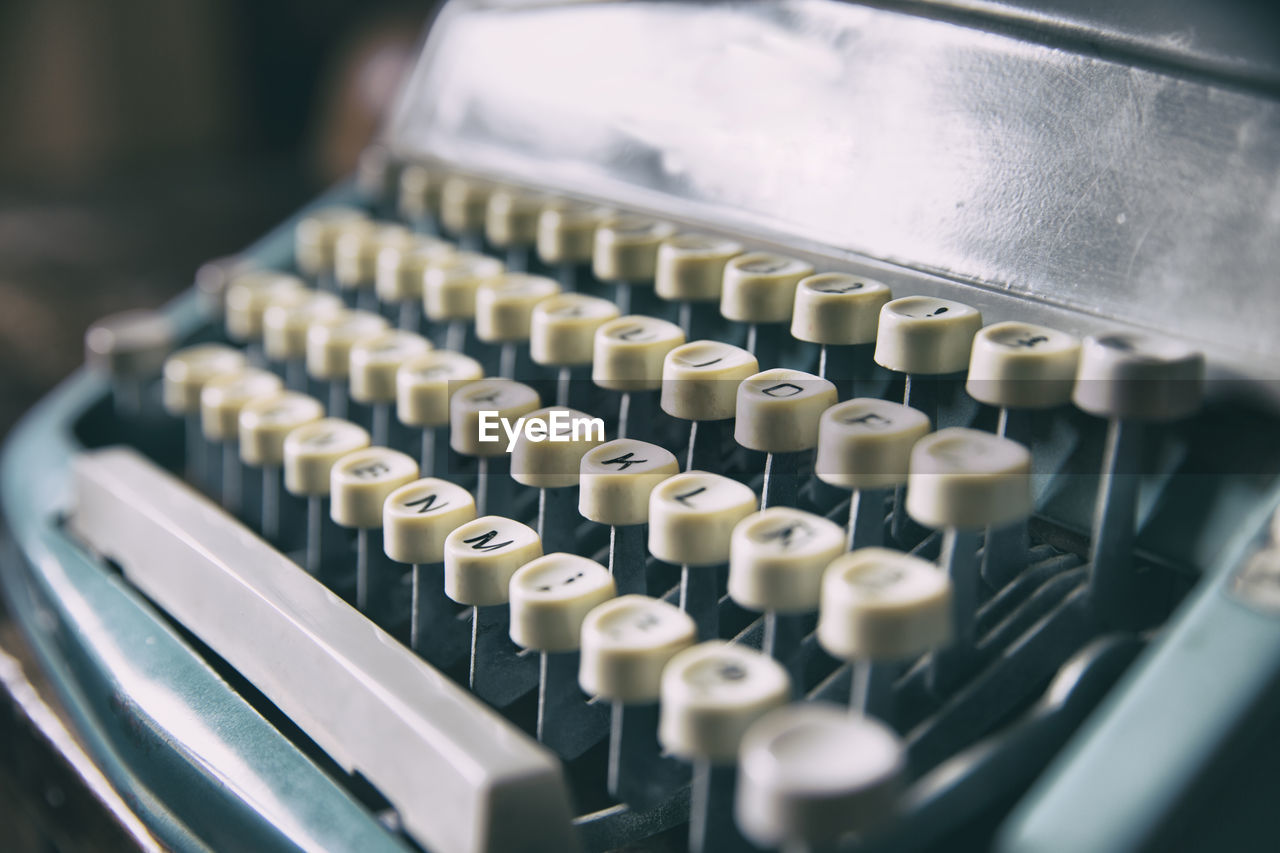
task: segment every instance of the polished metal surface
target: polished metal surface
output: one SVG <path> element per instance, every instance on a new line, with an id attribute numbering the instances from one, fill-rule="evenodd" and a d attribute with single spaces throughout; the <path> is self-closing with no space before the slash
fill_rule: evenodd
<path id="1" fill-rule="evenodd" d="M 713 226 L 856 265 L 870 259 L 940 277 L 921 292 L 942 290 L 985 306 L 986 320 L 1039 318 L 1078 333 L 1126 325 L 1176 335 L 1204 349 L 1216 371 L 1280 379 L 1280 302 L 1272 291 L 1280 261 L 1280 103 L 1265 94 L 1196 74 L 1135 67 L 937 18 L 823 0 L 790 0 L 779 3 L 451 3 L 442 13 L 387 129 L 388 142 L 400 153 Z"/>

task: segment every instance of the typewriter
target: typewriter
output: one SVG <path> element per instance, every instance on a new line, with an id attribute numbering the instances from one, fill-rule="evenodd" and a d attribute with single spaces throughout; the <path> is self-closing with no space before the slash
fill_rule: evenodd
<path id="1" fill-rule="evenodd" d="M 166 307 L 104 318 L 87 333 L 87 365 L 30 413 L 3 452 L 3 507 L 16 546 L 3 571 L 4 594 L 89 755 L 160 845 L 177 850 L 480 851 L 662 850 L 1083 851 L 1274 848 L 1280 634 L 1279 300 L 1272 290 L 1280 260 L 1280 72 L 1264 17 L 1071 3 L 787 3 L 449 2 L 434 22 L 382 133 L 353 176 L 238 255 L 205 265 L 188 293 Z"/>

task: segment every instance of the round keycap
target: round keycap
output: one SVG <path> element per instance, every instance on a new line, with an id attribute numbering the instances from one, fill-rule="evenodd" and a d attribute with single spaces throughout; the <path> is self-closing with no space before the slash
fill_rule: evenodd
<path id="1" fill-rule="evenodd" d="M 549 407 L 533 411 L 526 416 L 523 430 L 516 438 L 511 454 L 511 477 L 520 483 L 535 488 L 564 488 L 578 485 L 581 460 L 587 452 L 604 443 L 604 420 L 579 411 L 563 407 Z"/>
<path id="2" fill-rule="evenodd" d="M 744 736 L 739 755 L 739 777 L 735 805 L 736 821 L 746 837 L 762 847 L 804 845 L 805 849 L 824 849 L 837 846 L 842 837 L 876 827 L 892 816 L 906 767 L 905 748 L 896 733 L 878 721 L 829 704 L 795 704 L 770 712 L 754 724 Z"/>
<path id="3" fill-rule="evenodd" d="M 611 441 L 590 450 L 581 458 L 579 510 L 584 517 L 599 523 L 620 526 L 640 524 L 648 521 L 650 493 L 664 480 L 679 473 L 679 463 L 670 451 L 650 443 L 625 438 Z"/>
<path id="4" fill-rule="evenodd" d="M 963 371 L 968 367 L 972 341 L 982 324 L 981 314 L 971 307 L 957 302 L 926 296 L 908 296 L 890 301 L 881 308 L 874 359 L 878 364 L 891 370 L 912 374 L 935 375 Z"/>
<path id="5" fill-rule="evenodd" d="M 931 528 L 953 527 L 964 529 L 977 529 L 1005 524 L 1028 517 L 1032 510 L 1030 453 L 1022 444 L 986 432 L 963 428 L 948 428 L 927 436 L 916 443 L 911 454 L 906 509 L 912 518 Z"/>
<path id="6" fill-rule="evenodd" d="M 538 221 L 542 206 L 542 199 L 533 194 L 513 189 L 501 188 L 494 191 L 488 198 L 485 221 L 485 232 L 488 242 L 496 247 L 503 248 L 534 245 L 537 237 Z"/>
<path id="7" fill-rule="evenodd" d="M 431 564 L 443 562 L 447 537 L 458 527 L 476 518 L 475 502 L 470 492 L 454 483 L 434 478 L 417 479 L 399 488 L 387 495 L 382 508 L 382 522 L 385 554 L 396 562 L 414 564 Z"/>
<path id="8" fill-rule="evenodd" d="M 424 272 L 423 296 L 425 313 L 429 319 L 439 322 L 470 319 L 476 317 L 476 295 L 481 284 L 502 274 L 505 266 L 500 262 L 485 255 L 468 252 L 457 252 L 451 256 L 429 265 Z"/>
<path id="9" fill-rule="evenodd" d="M 440 209 L 441 179 L 428 167 L 421 164 L 408 164 L 402 168 L 399 179 L 398 194 L 398 211 L 407 221 L 416 221 L 437 215 Z"/>
<path id="10" fill-rule="evenodd" d="M 304 359 L 306 354 L 307 333 L 310 326 L 318 321 L 338 315 L 344 310 L 341 299 L 332 293 L 309 290 L 296 294 L 298 298 L 292 298 L 269 305 L 263 313 L 263 332 L 264 352 L 269 359 L 280 361 Z"/>
<path id="11" fill-rule="evenodd" d="M 275 394 L 250 400 L 241 409 L 239 415 L 239 451 L 241 459 L 247 466 L 278 467 L 284 465 L 284 447 L 287 436 L 296 428 L 319 420 L 324 417 L 324 407 L 316 400 L 304 394 L 291 391 L 281 391 Z"/>
<path id="12" fill-rule="evenodd" d="M 828 567 L 822 578 L 821 603 L 817 635 L 821 645 L 830 654 L 843 660 L 905 661 L 948 643 L 952 636 L 951 582 L 946 573 L 930 562 L 893 550 L 882 548 L 864 548 L 838 556 Z"/>
<path id="13" fill-rule="evenodd" d="M 114 377 L 149 378 L 161 372 L 174 343 L 175 333 L 171 322 L 163 313 L 147 310 L 130 310 L 109 315 L 94 322 L 87 330 L 85 336 L 86 360 L 89 366 Z"/>
<path id="14" fill-rule="evenodd" d="M 655 557 L 670 563 L 697 566 L 711 566 L 723 564 L 729 561 L 731 537 L 736 524 L 757 509 L 759 502 L 757 495 L 745 484 L 721 475 L 702 471 L 692 471 L 667 478 L 651 491 L 649 509 L 649 549 Z"/>
<path id="15" fill-rule="evenodd" d="M 262 339 L 263 335 L 263 316 L 268 307 L 275 302 L 288 303 L 301 300 L 304 295 L 304 285 L 301 279 L 287 274 L 262 270 L 247 272 L 236 276 L 229 282 L 226 292 L 225 318 L 228 336 L 240 343 Z"/>
<path id="16" fill-rule="evenodd" d="M 442 225 L 449 234 L 459 234 L 479 232 L 484 228 L 489 195 L 493 188 L 487 183 L 468 176 L 453 175 L 444 179 L 441 189 L 440 208 Z"/>
<path id="17" fill-rule="evenodd" d="M 362 403 L 383 403 L 395 401 L 397 393 L 397 373 L 400 366 L 406 362 L 431 350 L 431 343 L 421 336 L 405 331 L 387 329 L 377 334 L 360 339 L 352 345 L 349 358 L 350 390 L 352 399 Z"/>
<path id="18" fill-rule="evenodd" d="M 330 470 L 331 519 L 340 525 L 353 528 L 377 528 L 382 526 L 384 503 L 387 497 L 398 488 L 417 478 L 419 473 L 417 464 L 409 455 L 383 447 L 370 447 L 349 453 L 336 461 Z"/>
<path id="19" fill-rule="evenodd" d="M 382 143 L 371 143 L 363 148 L 357 158 L 355 170 L 355 186 L 361 198 L 371 204 L 379 204 L 390 195 L 396 181 L 397 166 L 395 157 L 388 146 Z"/>
<path id="20" fill-rule="evenodd" d="M 590 611 L 582 625 L 579 683 L 585 693 L 612 701 L 633 704 L 657 702 L 661 694 L 662 670 L 675 654 L 696 643 L 696 626 L 692 618 L 677 607 L 657 599 L 640 595 L 626 595 L 604 602 Z"/>
<path id="21" fill-rule="evenodd" d="M 299 221 L 295 231 L 295 250 L 297 267 L 306 275 L 315 276 L 333 271 L 335 243 L 340 232 L 351 223 L 367 219 L 367 215 L 354 208 L 338 206 L 317 209 Z"/>
<path id="22" fill-rule="evenodd" d="M 596 229 L 601 221 L 614 215 L 607 208 L 565 200 L 553 200 L 546 205 L 539 216 L 537 231 L 537 252 L 540 260 L 549 265 L 562 264 L 584 264 L 591 262 L 594 246 Z"/>
<path id="23" fill-rule="evenodd" d="M 800 280 L 813 274 L 813 267 L 804 261 L 764 252 L 754 252 L 736 257 L 728 263 L 725 269 L 720 304 L 721 315 L 731 320 L 750 323 L 778 323 L 791 321 L 796 289 Z"/>
<path id="24" fill-rule="evenodd" d="M 538 364 L 562 367 L 588 365 L 592 363 L 596 331 L 605 323 L 618 317 L 619 311 L 616 305 L 611 301 L 576 293 L 565 293 L 544 299 L 535 306 L 532 313 L 530 333 L 530 356 Z"/>
<path id="25" fill-rule="evenodd" d="M 397 415 L 400 421 L 408 426 L 427 427 L 443 426 L 449 424 L 449 402 L 451 394 L 466 383 L 483 378 L 483 367 L 478 361 L 462 354 L 445 350 L 433 350 L 410 358 L 400 365 L 396 374 L 396 391 Z"/>
<path id="26" fill-rule="evenodd" d="M 988 405 L 1015 408 L 1049 408 L 1069 402 L 1079 358 L 1080 342 L 1072 336 L 1049 328 L 1018 322 L 1003 322 L 982 328 L 974 338 L 966 387 L 970 396 Z"/>
<path id="27" fill-rule="evenodd" d="M 602 281 L 627 282 L 648 282 L 654 278 L 659 244 L 675 235 L 675 227 L 669 223 L 629 214 L 611 216 L 601 222 L 596 230 L 592 262 L 594 275 Z"/>
<path id="28" fill-rule="evenodd" d="M 830 345 L 850 345 L 869 344 L 876 340 L 881 308 L 892 299 L 890 288 L 881 282 L 847 273 L 822 273 L 803 278 L 796 287 L 791 328 L 792 335 L 801 340 Z"/>
<path id="29" fill-rule="evenodd" d="M 663 241 L 658 250 L 655 283 L 656 292 L 663 299 L 675 301 L 700 302 L 719 301 L 721 293 L 725 268 L 731 259 L 743 252 L 743 246 L 731 240 L 702 234 L 681 234 Z"/>
<path id="30" fill-rule="evenodd" d="M 610 390 L 631 392 L 657 390 L 662 386 L 663 366 L 667 354 L 685 342 L 685 335 L 679 326 L 661 319 L 642 315 L 629 315 L 605 322 L 595 332 L 592 378 L 596 385 Z"/>
<path id="31" fill-rule="evenodd" d="M 1083 343 L 1073 399 L 1078 408 L 1100 417 L 1152 421 L 1175 420 L 1189 415 L 1199 407 L 1203 388 L 1204 362 L 1202 355 L 1177 341 L 1133 332 L 1116 332 L 1087 338 Z"/>
<path id="32" fill-rule="evenodd" d="M 827 566 L 844 548 L 844 531 L 840 526 L 824 518 L 805 511 L 782 507 L 773 507 L 750 515 L 736 524 L 731 537 L 728 591 L 733 600 L 749 610 L 788 613 L 804 613 L 818 610 L 822 575 Z"/>
<path id="33" fill-rule="evenodd" d="M 826 409 L 820 418 L 818 446 L 815 462 L 815 474 L 827 484 L 848 489 L 884 489 L 907 482 L 912 447 L 932 429 L 928 416 L 916 409 L 900 404 L 873 398 L 856 398 Z"/>
<path id="34" fill-rule="evenodd" d="M 405 250 L 415 245 L 416 237 L 404 226 L 388 223 L 370 221 L 342 227 L 335 243 L 334 258 L 335 279 L 342 289 L 372 288 L 376 285 L 378 254 L 385 248 L 393 246 Z"/>
<path id="35" fill-rule="evenodd" d="M 351 350 L 357 342 L 380 334 L 390 326 L 380 315 L 364 311 L 345 311 L 316 318 L 307 329 L 306 364 L 308 374 L 316 380 L 343 380 L 349 376 Z"/>
<path id="36" fill-rule="evenodd" d="M 354 451 L 368 447 L 370 443 L 369 433 L 354 423 L 337 418 L 327 418 L 293 429 L 284 441 L 285 487 L 291 494 L 308 497 L 321 497 L 329 495 L 331 469 L 339 459 Z"/>
<path id="37" fill-rule="evenodd" d="M 468 384 L 454 392 L 450 400 L 450 446 L 460 454 L 477 457 L 495 457 L 507 453 L 513 437 L 507 432 L 516 430 L 518 419 L 541 407 L 541 400 L 537 392 L 529 386 L 506 379 L 483 379 Z"/>
<path id="38" fill-rule="evenodd" d="M 782 665 L 765 655 L 742 646 L 719 641 L 708 641 L 681 651 L 671 659 L 662 674 L 659 741 L 670 752 L 686 759 L 704 759 L 719 763 L 735 763 L 743 736 L 755 721 L 769 711 L 787 703 L 790 697 L 789 677 Z"/>
<path id="39" fill-rule="evenodd" d="M 592 609 L 617 595 L 613 576 L 600 564 L 588 559 L 567 553 L 553 553 L 538 558 L 524 565 L 511 576 L 509 589 L 510 607 L 510 637 L 518 646 L 546 652 L 564 652 L 579 649 L 583 621 Z"/>
<path id="40" fill-rule="evenodd" d="M 681 345 L 668 353 L 663 363 L 660 406 L 668 414 L 684 420 L 697 421 L 723 420 L 736 416 L 739 383 L 760 372 L 757 359 L 747 350 L 716 341 L 702 340 Z"/>
<path id="41" fill-rule="evenodd" d="M 535 530 L 510 518 L 498 516 L 486 516 L 460 525 L 446 537 L 444 552 L 444 589 L 450 599 L 467 606 L 490 606 L 508 603 L 511 577 L 519 568 L 542 555 L 541 541 Z"/>
<path id="42" fill-rule="evenodd" d="M 282 390 L 283 384 L 279 377 L 267 371 L 246 366 L 238 371 L 212 377 L 203 386 L 200 397 L 202 431 L 207 440 L 216 442 L 237 441 L 239 434 L 239 414 L 244 405 L 255 398 L 271 396 Z"/>
<path id="43" fill-rule="evenodd" d="M 831 382 L 808 373 L 784 368 L 775 368 L 758 373 L 742 381 L 737 387 L 735 438 L 738 443 L 750 449 L 773 453 L 797 452 L 814 448 L 818 445 L 819 422 L 824 411 L 836 404 L 838 398 L 835 387 Z"/>
<path id="44" fill-rule="evenodd" d="M 166 410 L 175 415 L 199 413 L 201 406 L 201 392 L 204 385 L 215 376 L 238 372 L 248 363 L 242 351 L 218 344 L 201 344 L 178 351 L 165 360 L 163 371 L 163 397 Z"/>
<path id="45" fill-rule="evenodd" d="M 376 263 L 375 292 L 381 301 L 391 303 L 422 300 L 423 296 L 425 274 L 430 267 L 453 257 L 457 250 L 453 244 L 421 235 L 416 235 L 411 242 L 385 245 L 378 252 Z"/>
<path id="46" fill-rule="evenodd" d="M 558 293 L 560 289 L 557 282 L 547 277 L 520 273 L 505 273 L 481 283 L 476 293 L 475 326 L 477 338 L 488 343 L 528 341 L 533 311 L 539 302 Z"/>

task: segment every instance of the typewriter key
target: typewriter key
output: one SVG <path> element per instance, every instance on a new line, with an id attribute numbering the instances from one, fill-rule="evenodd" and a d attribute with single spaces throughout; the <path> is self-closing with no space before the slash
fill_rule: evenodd
<path id="1" fill-rule="evenodd" d="M 533 308 L 530 329 L 530 357 L 537 364 L 558 369 L 556 400 L 558 406 L 568 406 L 572 396 L 586 398 L 585 391 L 593 360 L 596 331 L 605 323 L 620 316 L 617 306 L 607 300 L 575 293 L 565 293 L 544 299 Z"/>
<path id="2" fill-rule="evenodd" d="M 675 234 L 675 227 L 669 223 L 629 214 L 616 214 L 601 221 L 596 229 L 592 262 L 594 275 L 599 281 L 615 284 L 615 301 L 621 313 L 657 313 L 652 287 L 656 271 L 658 249 L 661 243 Z M 633 295 L 638 289 L 645 291 L 645 298 L 637 297 L 633 306 Z"/>
<path id="3" fill-rule="evenodd" d="M 576 528 L 578 520 L 580 466 L 583 455 L 604 442 L 604 425 L 602 420 L 571 409 L 554 407 L 535 410 L 525 417 L 523 430 L 515 437 L 510 457 L 511 475 L 516 482 L 539 490 L 537 530 L 547 551 L 575 552 L 578 546 Z"/>
<path id="4" fill-rule="evenodd" d="M 339 290 L 348 307 L 374 312 L 378 311 L 376 288 L 378 255 L 384 248 L 393 247 L 406 251 L 419 239 L 403 226 L 397 224 L 372 221 L 363 221 L 342 226 L 335 242 L 334 257 L 334 271 Z"/>
<path id="5" fill-rule="evenodd" d="M 398 181 L 397 204 L 398 213 L 416 232 L 432 235 L 439 234 L 439 223 L 442 177 L 423 164 L 407 164 L 401 170 Z"/>
<path id="6" fill-rule="evenodd" d="M 424 310 L 423 300 L 424 280 L 427 269 L 453 257 L 457 249 L 451 243 L 418 235 L 409 243 L 394 243 L 383 246 L 378 252 L 376 260 L 375 292 L 380 303 L 387 308 L 395 310 L 398 328 L 408 332 L 425 333 L 422 322 Z"/>
<path id="7" fill-rule="evenodd" d="M 441 189 L 440 204 L 442 230 L 458 242 L 462 249 L 473 252 L 483 251 L 484 245 L 484 231 L 488 200 L 493 188 L 489 183 L 469 176 L 451 175 L 444 179 Z"/>
<path id="8" fill-rule="evenodd" d="M 537 239 L 538 221 L 543 202 L 537 195 L 509 188 L 498 188 L 488 197 L 485 220 L 485 234 L 489 245 L 504 252 L 508 269 L 518 273 L 529 269 L 530 252 Z"/>
<path id="9" fill-rule="evenodd" d="M 281 493 L 283 479 L 284 447 L 288 434 L 296 428 L 324 418 L 324 407 L 316 400 L 299 392 L 281 391 L 271 395 L 256 398 L 244 404 L 239 413 L 239 449 L 241 460 L 246 466 L 261 468 L 262 483 L 261 532 L 264 539 L 278 546 L 282 544 L 282 518 L 286 523 L 296 521 L 295 514 L 287 512 L 288 508 Z"/>
<path id="10" fill-rule="evenodd" d="M 331 293 L 308 290 L 300 294 L 291 294 L 284 299 L 270 303 L 263 313 L 263 342 L 267 363 L 282 364 L 286 385 L 292 390 L 302 392 L 309 391 L 306 367 L 306 345 L 308 328 L 315 322 L 335 316 L 344 310 L 340 299 Z"/>
<path id="11" fill-rule="evenodd" d="M 481 347 L 475 337 L 476 295 L 481 284 L 502 274 L 505 268 L 499 261 L 476 253 L 460 252 L 427 267 L 424 273 L 423 286 L 424 311 L 430 322 L 445 324 L 444 348 L 485 361 L 489 354 L 487 347 Z"/>
<path id="12" fill-rule="evenodd" d="M 553 279 L 522 273 L 505 273 L 484 281 L 477 289 L 475 300 L 475 326 L 477 338 L 484 343 L 501 345 L 498 375 L 508 379 L 533 379 L 528 350 L 534 307 L 541 301 L 558 293 L 560 287 Z"/>
<path id="13" fill-rule="evenodd" d="M 887 369 L 906 374 L 905 404 L 925 412 L 936 429 L 938 424 L 939 378 L 966 370 L 969 364 L 972 341 L 982 324 L 981 314 L 972 307 L 953 301 L 924 296 L 910 296 L 893 300 L 883 305 L 880 312 L 874 356 L 876 362 Z"/>
<path id="14" fill-rule="evenodd" d="M 422 429 L 421 458 L 420 464 L 424 475 L 443 476 L 449 472 L 449 443 L 440 439 L 440 430 L 449 426 L 449 403 L 451 394 L 468 383 L 483 378 L 483 369 L 479 362 L 462 354 L 445 350 L 434 350 L 414 356 L 401 364 L 396 372 L 396 410 L 398 419 L 403 425 Z"/>
<path id="15" fill-rule="evenodd" d="M 346 547 L 345 535 L 330 517 L 330 473 L 335 462 L 349 453 L 368 447 L 370 442 L 367 431 L 353 423 L 335 418 L 327 418 L 295 429 L 286 436 L 284 447 L 285 488 L 293 495 L 306 498 L 307 504 L 305 567 L 310 574 L 326 582 L 334 580 Z"/>
<path id="16" fill-rule="evenodd" d="M 308 375 L 315 380 L 328 383 L 328 397 L 327 410 L 330 416 L 340 418 L 348 416 L 350 408 L 347 387 L 350 370 L 350 357 L 353 346 L 361 340 L 379 335 L 389 327 L 387 321 L 379 315 L 370 312 L 345 310 L 335 314 L 316 317 L 307 329 L 306 360 Z"/>
<path id="17" fill-rule="evenodd" d="M 147 389 L 152 380 L 160 375 L 174 343 L 175 332 L 169 319 L 156 311 L 134 310 L 109 315 L 94 322 L 84 334 L 86 361 L 90 368 L 105 374 L 111 385 L 113 410 L 118 417 L 129 418 L 144 414 L 147 408 Z"/>
<path id="18" fill-rule="evenodd" d="M 266 366 L 262 350 L 264 329 L 263 324 L 264 313 L 271 304 L 301 301 L 305 296 L 304 282 L 296 276 L 268 271 L 250 271 L 231 278 L 226 291 L 225 323 L 228 336 L 232 341 L 244 345 L 250 362 L 258 366 Z"/>
<path id="19" fill-rule="evenodd" d="M 629 315 L 606 322 L 596 330 L 593 348 L 592 379 L 595 385 L 608 390 L 622 392 L 618 420 L 618 438 L 658 439 L 660 413 L 657 408 L 657 393 L 662 386 L 664 360 L 670 351 L 684 343 L 684 335 L 678 326 L 661 319 L 640 315 Z"/>
<path id="20" fill-rule="evenodd" d="M 459 454 L 478 459 L 476 501 L 481 514 L 513 514 L 515 498 L 514 482 L 510 475 L 510 452 L 516 433 L 522 426 L 521 419 L 542 406 L 538 393 L 530 386 L 507 379 L 482 379 L 467 385 L 452 395 L 449 406 L 450 428 L 450 447 Z"/>
<path id="21" fill-rule="evenodd" d="M 703 340 L 691 342 L 672 349 L 663 361 L 661 407 L 667 414 L 690 423 L 686 469 L 720 470 L 724 456 L 730 445 L 737 405 L 738 388 L 741 382 L 760 371 L 756 358 L 746 350 L 719 342 Z"/>
<path id="22" fill-rule="evenodd" d="M 774 368 L 748 377 L 737 387 L 735 437 L 740 446 L 767 453 L 760 508 L 778 505 L 792 506 L 796 504 L 801 479 L 806 473 L 802 468 L 809 452 L 818 445 L 820 419 L 824 411 L 836 403 L 837 395 L 834 384 L 811 374 L 783 368 Z"/>
<path id="23" fill-rule="evenodd" d="M 239 417 L 241 409 L 252 399 L 274 395 L 283 388 L 282 381 L 275 374 L 252 367 L 246 367 L 238 371 L 212 377 L 201 388 L 201 420 L 204 438 L 214 446 L 220 448 L 222 464 L 220 491 L 222 505 L 229 513 L 247 519 L 261 489 L 256 476 L 247 476 L 239 456 Z"/>
<path id="24" fill-rule="evenodd" d="M 397 393 L 396 377 L 399 367 L 407 361 L 429 351 L 432 347 L 426 339 L 414 333 L 388 329 L 377 334 L 359 339 L 351 347 L 349 358 L 350 395 L 352 400 L 372 407 L 371 432 L 373 443 L 378 446 L 390 446 L 392 442 L 392 408 L 396 401 Z"/>
<path id="25" fill-rule="evenodd" d="M 790 333 L 797 339 L 820 344 L 818 375 L 836 383 L 842 397 L 872 396 L 868 391 L 860 391 L 858 381 L 868 378 L 874 365 L 871 350 L 876 339 L 880 310 L 892 297 L 889 287 L 878 281 L 845 273 L 822 273 L 806 277 L 797 284 Z"/>
<path id="26" fill-rule="evenodd" d="M 745 250 L 740 244 L 731 240 L 702 234 L 680 234 L 663 241 L 658 250 L 655 280 L 655 291 L 658 298 L 678 304 L 679 323 L 687 339 L 715 338 L 719 330 L 719 305 L 726 264 Z"/>
<path id="27" fill-rule="evenodd" d="M 319 209 L 301 219 L 295 229 L 295 265 L 300 273 L 322 290 L 332 290 L 337 286 L 334 279 L 335 245 L 339 235 L 348 225 L 369 219 L 364 212 L 350 207 L 332 206 Z"/>
<path id="28" fill-rule="evenodd" d="M 725 266 L 720 304 L 720 312 L 726 319 L 747 324 L 747 350 L 765 367 L 780 367 L 786 326 L 792 319 L 796 291 L 799 281 L 815 273 L 812 266 L 800 260 L 764 252 L 752 252 L 734 258 Z"/>
<path id="29" fill-rule="evenodd" d="M 613 216 L 613 212 L 605 208 L 566 200 L 559 199 L 548 202 L 539 215 L 536 242 L 538 258 L 545 264 L 554 268 L 562 288 L 566 292 L 591 290 L 591 267 L 596 231 L 601 221 Z"/>

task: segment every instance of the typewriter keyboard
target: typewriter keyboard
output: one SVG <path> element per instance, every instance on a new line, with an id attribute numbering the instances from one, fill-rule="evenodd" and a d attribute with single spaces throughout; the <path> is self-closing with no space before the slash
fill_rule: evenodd
<path id="1" fill-rule="evenodd" d="M 272 238 L 281 251 L 219 261 L 200 273 L 201 322 L 185 329 L 149 311 L 104 318 L 87 336 L 91 366 L 111 381 L 112 397 L 86 416 L 69 529 L 296 725 L 394 834 L 427 850 L 920 850 L 988 843 L 994 826 L 1046 767 L 1196 580 L 1172 555 L 1135 539 L 1145 518 L 1190 466 L 1205 363 L 1177 341 L 1125 330 L 1084 337 L 1013 318 L 986 318 L 961 297 L 913 293 L 784 247 L 454 172 L 439 164 L 401 163 L 366 169 L 360 196 L 310 209 Z"/>

